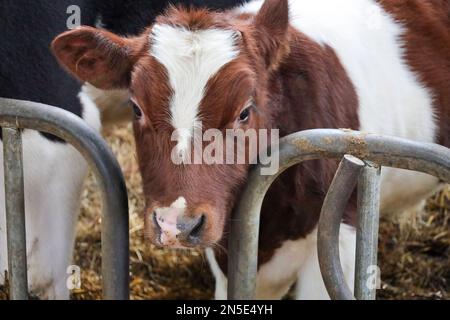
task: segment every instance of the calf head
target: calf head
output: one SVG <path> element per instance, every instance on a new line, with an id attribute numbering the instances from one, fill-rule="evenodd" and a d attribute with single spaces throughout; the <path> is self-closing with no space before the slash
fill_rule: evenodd
<path id="1" fill-rule="evenodd" d="M 86 81 L 101 89 L 128 88 L 131 100 L 134 104 L 134 129 L 138 159 L 143 180 L 146 202 L 145 223 L 146 234 L 151 241 L 159 246 L 178 247 L 209 246 L 219 241 L 222 237 L 227 219 L 235 204 L 238 194 L 246 180 L 249 165 L 247 161 L 239 164 L 207 163 L 187 165 L 185 159 L 195 157 L 198 152 L 192 146 L 196 141 L 196 131 L 203 133 L 212 128 L 216 134 L 226 131 L 271 128 L 270 103 L 272 98 L 270 80 L 288 48 L 288 4 L 286 0 L 267 0 L 258 14 L 253 16 L 231 12 L 222 13 L 191 9 L 171 8 L 141 35 L 134 38 L 123 38 L 102 30 L 86 27 L 81 27 L 58 36 L 52 44 L 54 53 L 64 67 L 82 81 Z M 228 144 L 224 143 L 221 150 L 216 148 L 212 155 L 229 152 Z M 239 150 L 247 152 L 250 147 L 246 141 Z"/>

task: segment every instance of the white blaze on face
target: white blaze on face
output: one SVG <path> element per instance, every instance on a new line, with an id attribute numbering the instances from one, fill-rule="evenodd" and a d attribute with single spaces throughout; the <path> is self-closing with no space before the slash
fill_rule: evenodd
<path id="1" fill-rule="evenodd" d="M 207 83 L 222 67 L 237 57 L 239 51 L 237 45 L 240 34 L 235 31 L 223 29 L 190 30 L 183 28 L 157 24 L 153 28 L 151 37 L 152 45 L 149 53 L 155 58 L 166 68 L 173 93 L 170 102 L 170 110 L 171 124 L 179 133 L 177 149 L 180 153 L 189 149 L 194 129 L 200 125 L 200 120 L 198 116 L 200 104 L 204 96 Z"/>

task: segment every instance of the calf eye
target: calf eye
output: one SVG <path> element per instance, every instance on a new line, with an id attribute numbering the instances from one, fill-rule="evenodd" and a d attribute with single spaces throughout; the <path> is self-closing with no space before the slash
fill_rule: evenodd
<path id="1" fill-rule="evenodd" d="M 247 109 L 244 109 L 241 113 L 239 117 L 239 121 L 242 122 L 247 122 L 250 116 L 250 112 L 249 108 L 245 108 Z"/>
<path id="2" fill-rule="evenodd" d="M 133 102 L 132 101 L 132 105 L 135 118 L 139 120 L 140 119 L 142 118 L 142 110 L 137 106 L 138 105 Z"/>

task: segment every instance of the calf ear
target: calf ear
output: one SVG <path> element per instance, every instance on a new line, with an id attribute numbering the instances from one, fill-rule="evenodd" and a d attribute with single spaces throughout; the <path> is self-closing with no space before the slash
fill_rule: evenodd
<path id="1" fill-rule="evenodd" d="M 289 7 L 288 0 L 266 0 L 257 14 L 255 21 L 255 25 L 258 36 L 259 45 L 268 68 L 272 69 L 276 68 L 280 61 L 288 51 L 288 42 L 289 14 Z"/>
<path id="2" fill-rule="evenodd" d="M 137 57 L 137 52 L 136 44 L 131 39 L 123 38 L 106 31 L 89 27 L 80 27 L 57 36 L 52 43 L 52 51 L 59 61 L 69 72 L 82 81 L 86 81 L 98 88 L 102 89 L 125 88 L 129 86 L 132 69 Z"/>

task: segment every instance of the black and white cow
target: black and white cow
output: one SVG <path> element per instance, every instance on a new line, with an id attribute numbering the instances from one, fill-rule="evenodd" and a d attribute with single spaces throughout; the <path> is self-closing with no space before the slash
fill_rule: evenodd
<path id="1" fill-rule="evenodd" d="M 75 230 L 75 223 L 83 181 L 87 170 L 87 166 L 75 149 L 51 136 L 41 134 L 34 131 L 25 130 L 23 134 L 26 206 L 27 252 L 29 268 L 28 274 L 31 292 L 43 298 L 68 298 L 68 291 L 66 285 L 66 270 L 71 261 Z M 63 0 L 54 2 L 40 1 L 24 1 L 2 0 L 0 4 L 0 97 L 28 100 L 61 107 L 81 117 L 96 130 L 100 130 L 99 112 L 92 102 L 86 97 L 78 95 L 81 86 L 60 70 L 49 49 L 49 44 L 55 35 L 66 30 L 67 8 L 75 3 L 83 12 L 81 23 L 95 24 L 95 15 L 88 1 Z M 0 158 L 0 282 L 4 281 L 4 272 L 7 268 L 6 233 L 5 226 L 3 170 L 3 152 L 1 148 Z"/>
<path id="2" fill-rule="evenodd" d="M 117 92 L 121 99 L 111 100 L 115 93 L 94 92 L 95 96 L 89 96 L 90 90 L 87 85 L 82 89 L 81 84 L 74 80 L 59 67 L 49 48 L 53 38 L 67 29 L 67 21 L 72 12 L 68 13 L 68 8 L 73 5 L 79 6 L 81 15 L 81 24 L 108 28 L 117 33 L 130 35 L 137 34 L 151 22 L 168 5 L 169 1 L 141 0 L 137 1 L 101 0 L 63 0 L 53 1 L 1 0 L 0 8 L 0 97 L 27 100 L 53 105 L 69 111 L 83 118 L 88 125 L 99 131 L 101 127 L 100 115 L 92 99 L 108 101 L 102 105 L 121 110 L 129 97 L 125 92 Z M 83 181 L 87 170 L 87 166 L 75 149 L 54 137 L 25 129 L 23 136 L 25 174 L 27 247 L 29 284 L 31 293 L 43 298 L 65 299 L 70 295 L 66 287 L 66 269 L 71 263 L 75 231 L 75 224 Z M 4 282 L 4 270 L 7 270 L 6 226 L 4 207 L 3 159 L 2 144 L 0 140 L 0 284 Z M 200 6 L 210 6 L 216 9 L 226 8 L 244 0 L 193 0 L 172 2 Z"/>

